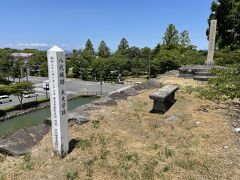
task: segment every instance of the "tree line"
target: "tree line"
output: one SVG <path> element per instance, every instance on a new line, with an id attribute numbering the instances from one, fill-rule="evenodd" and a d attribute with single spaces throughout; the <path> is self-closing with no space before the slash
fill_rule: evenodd
<path id="1" fill-rule="evenodd" d="M 101 41 L 96 51 L 90 39 L 88 39 L 83 49 L 77 50 L 73 50 L 66 63 L 68 76 L 73 77 L 80 78 L 84 80 L 97 80 L 101 79 L 108 80 L 115 80 L 121 77 L 123 78 L 127 76 L 149 76 L 149 69 L 150 71 L 150 76 L 155 77 L 159 74 L 172 69 L 178 69 L 181 65 L 190 64 L 202 64 L 206 60 L 207 50 L 197 50 L 196 46 L 192 45 L 191 42 L 188 31 L 184 31 L 179 33 L 175 25 L 170 24 L 163 35 L 162 42 L 158 43 L 154 48 L 145 47 L 141 48 L 129 45 L 129 44 L 126 38 L 122 38 L 116 51 L 112 52 L 105 42 L 106 41 Z M 219 65 L 229 66 L 240 63 L 240 14 L 240 3 L 236 0 L 214 0 L 211 9 L 212 11 L 208 20 L 210 24 L 210 19 L 218 19 L 217 30 L 217 36 L 215 58 L 215 63 Z M 27 68 L 29 68 L 31 75 L 42 76 L 47 76 L 48 74 L 46 51 L 41 51 L 30 49 L 26 49 L 20 52 L 34 52 L 35 54 L 31 58 L 26 66 L 21 58 L 15 59 L 11 56 L 11 53 L 21 51 L 14 49 L 7 48 L 3 49 L 0 49 L 0 79 L 5 80 L 10 77 L 17 78 L 24 76 Z M 209 29 L 208 27 L 206 34 L 209 35 Z"/>
<path id="2" fill-rule="evenodd" d="M 106 41 L 101 41 L 96 52 L 90 39 L 87 40 L 84 49 L 77 50 L 73 50 L 70 57 L 67 61 L 67 72 L 68 76 L 73 77 L 80 78 L 84 80 L 97 80 L 101 79 L 108 80 L 117 80 L 119 77 L 148 75 L 150 63 L 150 75 L 154 77 L 159 74 L 172 69 L 176 69 L 184 64 L 196 64 L 204 62 L 206 54 L 206 51 L 198 51 L 195 46 L 191 44 L 189 34 L 186 30 L 180 33 L 178 31 L 174 24 L 170 24 L 164 34 L 162 43 L 157 44 L 155 48 L 152 49 L 148 47 L 141 48 L 134 46 L 130 46 L 126 38 L 122 38 L 116 51 L 112 52 L 105 42 Z M 46 52 L 39 52 L 30 59 L 29 64 L 32 68 L 32 75 L 36 75 L 47 76 L 47 65 Z"/>

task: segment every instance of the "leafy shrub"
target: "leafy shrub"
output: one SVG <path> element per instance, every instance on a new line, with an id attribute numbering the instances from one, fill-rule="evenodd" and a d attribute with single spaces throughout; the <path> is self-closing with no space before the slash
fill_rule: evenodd
<path id="1" fill-rule="evenodd" d="M 5 79 L 2 79 L 0 76 L 0 84 L 2 84 L 6 85 L 10 84 L 10 81 L 9 81 Z"/>
<path id="2" fill-rule="evenodd" d="M 8 87 L 9 86 L 4 85 L 0 85 L 0 95 L 10 95 L 11 93 Z"/>
<path id="3" fill-rule="evenodd" d="M 191 50 L 187 51 L 184 53 L 182 55 L 181 65 L 197 64 L 203 64 L 206 59 L 206 53 L 203 51 L 204 52 L 200 51 L 199 52 L 196 50 Z"/>
<path id="4" fill-rule="evenodd" d="M 169 50 L 165 48 L 162 48 L 156 56 L 154 60 L 153 61 L 153 67 L 151 68 L 155 69 L 157 74 L 160 73 L 165 73 L 167 71 L 179 68 L 180 66 L 181 54 L 179 50 L 177 49 L 173 49 Z"/>
<path id="5" fill-rule="evenodd" d="M 240 49 L 239 49 L 232 51 L 228 48 L 226 48 L 216 52 L 215 55 L 215 60 L 216 64 L 220 65 L 227 66 L 235 64 L 240 63 Z"/>
<path id="6" fill-rule="evenodd" d="M 215 78 L 210 78 L 208 81 L 208 88 L 200 93 L 202 94 L 202 95 L 211 100 L 227 99 L 229 98 L 233 99 L 234 98 L 240 98 L 240 90 L 239 92 L 240 86 L 240 65 L 237 65 L 233 67 L 235 68 L 231 68 L 220 70 L 216 70 L 216 69 L 212 71 L 212 74 L 216 76 Z"/>
<path id="7" fill-rule="evenodd" d="M 31 154 L 28 153 L 24 155 L 23 160 L 22 166 L 24 170 L 28 170 L 28 171 L 33 169 L 33 162 Z"/>

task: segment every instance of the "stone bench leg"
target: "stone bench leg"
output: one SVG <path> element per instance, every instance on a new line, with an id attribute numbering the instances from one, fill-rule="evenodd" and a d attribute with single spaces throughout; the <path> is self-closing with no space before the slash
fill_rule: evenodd
<path id="1" fill-rule="evenodd" d="M 167 108 L 165 105 L 164 101 L 154 100 L 153 107 L 153 109 L 149 112 L 154 113 L 162 113 L 166 112 Z"/>
<path id="2" fill-rule="evenodd" d="M 170 101 L 168 102 L 174 103 L 175 101 L 175 93 L 171 94 L 165 101 Z"/>
<path id="3" fill-rule="evenodd" d="M 163 114 L 168 111 L 169 108 L 173 105 L 175 101 L 174 96 L 174 94 L 166 100 L 164 101 L 154 100 L 153 107 L 153 109 L 149 112 L 152 113 L 161 113 Z"/>

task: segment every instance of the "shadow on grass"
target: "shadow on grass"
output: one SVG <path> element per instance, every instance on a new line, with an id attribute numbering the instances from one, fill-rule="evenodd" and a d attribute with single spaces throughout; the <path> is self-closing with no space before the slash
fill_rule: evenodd
<path id="1" fill-rule="evenodd" d="M 79 142 L 79 140 L 75 139 L 71 139 L 69 143 L 69 149 L 68 154 L 70 154 L 73 150 L 73 148 L 74 150 Z"/>

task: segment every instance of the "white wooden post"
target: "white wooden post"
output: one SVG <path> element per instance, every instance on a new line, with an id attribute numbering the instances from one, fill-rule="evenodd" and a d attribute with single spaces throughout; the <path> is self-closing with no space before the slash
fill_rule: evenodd
<path id="1" fill-rule="evenodd" d="M 54 46 L 47 52 L 48 62 L 49 85 L 50 93 L 51 115 L 52 132 L 53 144 L 53 149 L 55 154 L 62 156 L 67 154 L 69 149 L 68 127 L 67 110 L 67 97 L 66 84 L 65 86 L 66 80 L 66 73 L 65 58 L 65 54 L 63 50 L 57 46 Z"/>
<path id="2" fill-rule="evenodd" d="M 215 46 L 216 32 L 217 24 L 217 20 L 211 20 L 210 30 L 209 35 L 209 43 L 208 52 L 207 61 L 204 63 L 208 65 L 213 65 L 214 63 L 214 59 L 213 61 L 214 55 Z"/>

